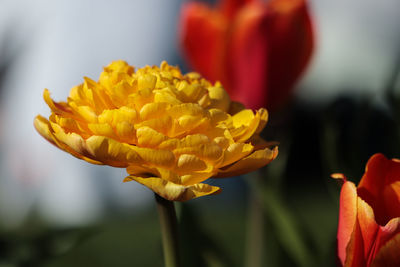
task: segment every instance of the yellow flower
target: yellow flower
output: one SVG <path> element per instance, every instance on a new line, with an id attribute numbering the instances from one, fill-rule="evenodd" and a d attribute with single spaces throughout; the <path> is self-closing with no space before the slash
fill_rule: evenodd
<path id="1" fill-rule="evenodd" d="M 276 157 L 278 152 L 277 148 L 270 149 L 269 144 L 260 138 L 259 134 L 267 122 L 268 114 L 264 108 L 255 113 L 236 102 L 232 102 L 220 83 L 212 84 L 196 73 L 190 73 L 183 75 L 177 67 L 173 67 L 164 62 L 160 66 L 146 67 L 136 70 L 123 61 L 116 61 L 105 67 L 97 83 L 85 76 L 84 83 L 72 88 L 66 103 L 51 100 L 49 90 L 44 90 L 44 100 L 52 111 L 49 120 L 39 115 L 35 118 L 34 125 L 38 132 L 51 143 L 74 156 L 90 163 L 107 165 L 126 168 L 129 175 L 124 181 L 134 180 L 146 186 L 165 199 L 176 201 L 184 201 L 201 196 L 218 193 L 221 188 L 201 183 L 211 177 L 227 177 L 246 173 L 266 165 Z"/>

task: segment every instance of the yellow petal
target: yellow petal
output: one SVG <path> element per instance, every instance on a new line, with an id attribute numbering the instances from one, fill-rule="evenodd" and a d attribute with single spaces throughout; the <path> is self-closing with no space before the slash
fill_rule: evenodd
<path id="1" fill-rule="evenodd" d="M 81 155 L 87 156 L 86 149 L 85 141 L 79 134 L 73 133 L 67 133 L 58 125 L 54 123 L 50 122 L 51 128 L 53 131 L 52 133 L 56 140 L 63 143 L 69 147 L 77 153 Z"/>
<path id="2" fill-rule="evenodd" d="M 234 143 L 229 146 L 224 152 L 224 158 L 222 164 L 221 162 L 221 167 L 223 167 L 233 163 L 245 157 L 250 154 L 253 150 L 253 146 L 251 144 L 239 143 Z"/>
<path id="3" fill-rule="evenodd" d="M 213 108 L 221 110 L 227 112 L 229 108 L 231 100 L 228 94 L 223 88 L 216 86 L 208 88 L 211 101 L 209 108 Z"/>
<path id="4" fill-rule="evenodd" d="M 142 147 L 156 147 L 161 143 L 166 140 L 167 140 L 167 137 L 151 128 L 146 126 L 137 129 L 137 135 L 138 145 Z M 164 148 L 160 147 L 162 148 L 160 149 L 166 149 Z"/>
<path id="5" fill-rule="evenodd" d="M 65 131 L 70 132 L 74 132 L 79 133 L 80 131 L 80 129 L 77 123 L 74 119 L 70 118 L 66 118 L 59 116 L 54 113 L 50 116 L 50 120 L 54 121 L 64 129 Z M 54 120 L 53 118 L 54 116 Z"/>
<path id="6" fill-rule="evenodd" d="M 178 105 L 182 103 L 176 96 L 173 91 L 169 88 L 163 88 L 165 89 L 158 90 L 154 90 L 154 102 L 163 102 L 168 103 L 172 105 Z"/>
<path id="7" fill-rule="evenodd" d="M 242 126 L 249 126 L 254 117 L 254 115 L 253 111 L 249 109 L 246 109 L 239 112 L 232 116 L 233 124 L 234 128 L 238 128 Z"/>
<path id="8" fill-rule="evenodd" d="M 266 109 L 262 108 L 257 111 L 258 112 L 260 116 L 260 120 L 257 128 L 255 132 L 256 133 L 258 134 L 259 133 L 264 129 L 268 121 L 268 111 Z"/>
<path id="9" fill-rule="evenodd" d="M 113 129 L 109 124 L 105 123 L 100 124 L 98 123 L 90 123 L 89 122 L 88 127 L 94 135 L 104 136 L 112 138 L 117 139 L 117 137 Z"/>
<path id="10" fill-rule="evenodd" d="M 64 115 L 64 116 L 68 115 L 72 115 L 72 112 L 70 108 L 66 103 L 62 102 L 58 103 L 53 101 L 50 96 L 50 93 L 46 88 L 43 93 L 43 97 L 46 103 L 50 108 L 53 112 L 59 115 Z"/>
<path id="11" fill-rule="evenodd" d="M 255 134 L 257 133 L 257 130 L 261 131 L 264 126 L 266 122 L 267 114 L 268 114 L 265 109 L 260 109 L 255 116 L 250 115 L 253 111 L 247 112 L 249 110 L 244 110 L 238 113 L 239 114 L 236 118 L 236 115 L 233 116 L 233 124 L 239 127 L 231 131 L 231 134 L 236 142 L 245 142 Z M 242 118 L 243 120 L 241 125 L 239 121 Z M 261 120 L 264 119 L 264 121 Z"/>
<path id="12" fill-rule="evenodd" d="M 192 154 L 200 158 L 200 159 L 215 163 L 217 161 L 221 159 L 223 154 L 221 147 L 214 143 L 209 143 L 205 144 L 202 144 L 195 146 L 177 148 L 177 149 L 173 150 L 174 154 L 178 155 L 185 154 Z"/>
<path id="13" fill-rule="evenodd" d="M 157 77 L 153 75 L 149 74 L 145 74 L 147 75 L 143 75 L 139 76 L 138 81 L 138 88 L 139 90 L 144 89 L 152 89 L 154 88 L 157 81 Z"/>
<path id="14" fill-rule="evenodd" d="M 132 74 L 134 72 L 134 68 L 131 66 L 126 62 L 122 60 L 116 60 L 111 63 L 106 67 L 104 67 L 104 71 L 107 72 L 123 72 L 128 74 Z"/>
<path id="15" fill-rule="evenodd" d="M 188 131 L 194 128 L 199 125 L 202 119 L 204 119 L 200 116 L 197 116 L 186 115 L 182 116 L 178 119 L 178 121 L 179 125 L 184 128 Z"/>
<path id="16" fill-rule="evenodd" d="M 191 135 L 188 135 L 181 139 L 180 147 L 190 147 L 197 146 L 202 144 L 206 144 L 210 142 L 210 140 L 206 135 L 200 134 L 195 134 Z"/>
<path id="17" fill-rule="evenodd" d="M 193 172 L 189 174 L 185 174 L 180 176 L 180 183 L 178 184 L 187 185 L 192 185 L 197 184 L 204 181 L 213 176 L 218 172 L 216 171 L 218 170 L 214 169 L 213 165 L 209 164 L 205 170 Z"/>
<path id="18" fill-rule="evenodd" d="M 116 167 L 126 167 L 130 164 L 140 165 L 145 163 L 141 156 L 135 151 L 134 146 L 129 145 L 121 143 L 109 138 L 101 136 L 92 136 L 86 140 L 86 144 L 85 148 L 89 154 L 91 158 L 97 159 L 105 164 Z"/>
<path id="19" fill-rule="evenodd" d="M 119 142 L 109 138 L 98 136 L 92 136 L 86 141 L 88 150 L 93 157 L 111 166 L 124 167 L 131 165 L 136 165 L 145 164 L 148 166 L 156 166 L 170 168 L 174 166 L 175 162 L 175 156 L 171 151 L 163 150 L 159 150 L 147 148 L 143 148 Z"/>
<path id="20" fill-rule="evenodd" d="M 253 171 L 266 165 L 274 159 L 275 159 L 278 153 L 278 148 L 276 147 L 271 150 L 267 148 L 263 150 L 259 150 L 254 152 L 248 156 L 233 164 L 229 166 L 222 168 L 219 172 L 215 177 L 222 177 L 235 176 L 247 173 Z"/>
<path id="21" fill-rule="evenodd" d="M 207 90 L 199 85 L 200 84 L 188 84 L 187 81 L 182 81 L 177 85 L 177 89 L 181 92 L 184 97 L 184 101 L 187 102 L 197 102 L 202 96 L 207 94 Z"/>
<path id="22" fill-rule="evenodd" d="M 57 139 L 54 135 L 51 128 L 50 124 L 48 120 L 39 115 L 35 118 L 34 123 L 34 125 L 37 131 L 48 141 L 54 145 L 65 151 L 78 158 L 86 161 L 93 164 L 97 164 L 99 165 L 103 164 L 102 162 L 89 158 L 77 152 L 64 143 L 58 140 Z"/>
<path id="23" fill-rule="evenodd" d="M 207 168 L 207 166 L 204 161 L 194 155 L 188 154 L 183 154 L 179 156 L 177 163 L 177 172 L 183 174 L 189 173 L 192 172 L 199 171 L 203 170 Z"/>
<path id="24" fill-rule="evenodd" d="M 229 139 L 221 136 L 217 136 L 219 137 L 214 138 L 214 142 L 218 145 L 224 150 L 228 148 L 230 144 Z"/>
<path id="25" fill-rule="evenodd" d="M 154 166 L 167 168 L 171 168 L 176 165 L 175 164 L 175 156 L 171 151 L 165 150 L 146 148 L 144 148 L 133 146 L 132 147 L 148 165 L 152 165 Z"/>
<path id="26" fill-rule="evenodd" d="M 137 114 L 135 109 L 124 106 L 118 109 L 113 109 L 109 110 L 107 109 L 102 111 L 102 112 L 98 117 L 98 122 L 101 123 L 107 123 L 113 126 L 115 126 L 120 122 L 126 121 L 127 122 L 132 124 L 136 122 L 137 120 Z"/>
<path id="27" fill-rule="evenodd" d="M 217 125 L 221 122 L 224 122 L 231 118 L 230 117 L 227 113 L 222 111 L 223 110 L 217 109 L 210 109 L 209 112 L 211 119 L 211 123 L 215 125 Z"/>
<path id="28" fill-rule="evenodd" d="M 140 117 L 142 121 L 147 120 L 157 118 L 162 116 L 165 115 L 167 110 L 170 106 L 170 104 L 163 102 L 158 102 L 154 103 L 148 103 L 143 106 L 140 111 Z"/>
<path id="29" fill-rule="evenodd" d="M 77 106 L 73 104 L 75 103 L 71 103 L 71 107 L 80 115 L 82 119 L 88 122 L 92 123 L 96 123 L 98 122 L 97 117 L 97 115 L 91 107 L 87 106 Z"/>
<path id="30" fill-rule="evenodd" d="M 162 197 L 168 200 L 173 201 L 185 201 L 202 196 L 220 193 L 220 188 L 215 186 L 211 186 L 203 183 L 187 186 L 180 185 L 155 177 L 144 178 L 135 176 L 129 176 L 124 179 L 124 182 L 131 181 L 133 180 L 142 184 L 149 188 Z"/>
<path id="31" fill-rule="evenodd" d="M 188 115 L 193 116 L 204 116 L 205 112 L 203 108 L 199 105 L 194 103 L 182 103 L 184 104 L 175 105 L 171 107 L 168 111 L 168 115 L 169 114 L 174 118 L 178 118 L 182 116 Z"/>
<path id="32" fill-rule="evenodd" d="M 133 124 L 130 123 L 126 121 L 122 121 L 117 124 L 115 130 L 119 138 L 117 139 L 120 139 L 125 142 L 129 144 L 133 144 L 136 143 L 136 131 Z"/>
<path id="33" fill-rule="evenodd" d="M 154 98 L 154 94 L 153 94 L 152 90 L 147 88 L 148 89 L 144 89 L 138 90 L 139 91 L 128 96 L 128 105 L 132 106 L 130 107 L 135 107 L 136 110 L 141 110 L 141 109 L 145 104 L 153 102 Z"/>
<path id="34" fill-rule="evenodd" d="M 160 133 L 161 133 L 166 136 L 170 136 L 169 134 L 171 131 L 171 125 L 173 125 L 173 120 L 170 116 L 166 115 L 163 116 L 158 118 L 157 118 L 141 122 L 141 123 L 135 125 L 136 128 L 138 129 L 145 126 L 149 127 Z"/>
<path id="35" fill-rule="evenodd" d="M 55 141 L 53 140 L 52 135 L 50 130 L 49 121 L 43 117 L 39 115 L 35 117 L 34 121 L 34 125 L 35 129 L 39 132 L 39 134 L 43 137 L 48 141 L 55 145 L 56 145 Z"/>

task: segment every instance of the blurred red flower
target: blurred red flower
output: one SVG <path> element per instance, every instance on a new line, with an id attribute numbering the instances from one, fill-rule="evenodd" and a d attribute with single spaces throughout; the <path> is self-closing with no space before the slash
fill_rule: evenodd
<path id="1" fill-rule="evenodd" d="M 340 195 L 340 205 L 338 231 L 337 235 L 338 243 L 338 256 L 341 266 L 400 266 L 400 161 L 396 159 L 389 160 L 381 154 L 375 154 L 368 161 L 365 172 L 357 188 L 353 183 L 349 181 L 341 174 L 335 174 L 331 176 L 335 178 L 343 179 L 344 183 Z"/>
<path id="2" fill-rule="evenodd" d="M 313 32 L 306 0 L 272 0 L 268 1 L 256 0 L 222 0 L 219 5 L 213 8 L 203 3 L 197 2 L 191 2 L 184 4 L 181 14 L 180 29 L 180 36 L 185 56 L 192 68 L 210 80 L 215 81 L 219 80 L 228 91 L 234 100 L 239 100 L 248 107 L 253 109 L 265 107 L 269 110 L 277 109 L 288 100 L 295 83 L 303 72 L 309 61 L 313 50 Z"/>

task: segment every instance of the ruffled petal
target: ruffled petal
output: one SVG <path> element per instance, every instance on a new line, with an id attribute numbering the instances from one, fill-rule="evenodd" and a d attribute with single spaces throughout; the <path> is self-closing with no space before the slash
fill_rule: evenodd
<path id="1" fill-rule="evenodd" d="M 35 118 L 34 123 L 34 125 L 37 131 L 48 141 L 59 148 L 74 156 L 78 158 L 86 161 L 93 164 L 101 165 L 105 163 L 103 163 L 97 160 L 89 158 L 84 155 L 77 152 L 66 144 L 58 140 L 55 136 L 52 128 L 51 127 L 50 122 L 46 119 L 39 115 Z"/>
<path id="2" fill-rule="evenodd" d="M 169 168 L 173 167 L 175 162 L 175 156 L 171 151 L 163 150 L 159 150 L 147 148 L 143 148 L 118 142 L 112 139 L 101 136 L 92 136 L 87 141 L 87 149 L 93 157 L 111 166 L 126 167 L 131 164 L 134 165 L 146 164 L 150 166 L 159 166 Z"/>
<path id="3" fill-rule="evenodd" d="M 201 183 L 193 185 L 187 186 L 176 184 L 160 178 L 156 177 L 150 177 L 146 178 L 134 176 L 129 176 L 124 179 L 124 182 L 132 181 L 133 180 L 142 184 L 149 188 L 162 197 L 168 200 L 173 201 L 186 201 L 195 198 L 208 195 L 216 194 L 220 192 L 220 188 L 215 186 L 211 186 L 206 184 Z"/>
<path id="4" fill-rule="evenodd" d="M 245 157 L 250 154 L 253 150 L 254 147 L 250 144 L 240 143 L 232 143 L 224 152 L 224 158 L 222 162 L 220 167 L 223 167 L 233 163 Z"/>
<path id="5" fill-rule="evenodd" d="M 233 164 L 229 166 L 222 168 L 216 176 L 218 178 L 231 176 L 235 176 L 250 172 L 262 167 L 266 165 L 270 162 L 275 159 L 278 154 L 278 148 L 276 147 L 272 149 L 267 148 L 263 150 L 259 150 L 254 152 L 248 156 Z"/>

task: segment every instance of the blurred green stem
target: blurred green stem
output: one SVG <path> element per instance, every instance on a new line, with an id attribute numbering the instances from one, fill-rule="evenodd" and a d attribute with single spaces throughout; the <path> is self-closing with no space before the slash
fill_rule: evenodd
<path id="1" fill-rule="evenodd" d="M 250 194 L 249 199 L 249 210 L 247 231 L 246 250 L 246 258 L 245 267 L 262 267 L 262 260 L 264 244 L 263 245 L 264 233 L 264 214 L 261 205 L 260 200 L 257 194 L 254 189 L 254 186 L 251 186 Z M 254 183 L 259 183 L 259 177 L 249 177 L 250 179 L 254 178 Z"/>
<path id="2" fill-rule="evenodd" d="M 179 267 L 178 235 L 177 226 L 176 211 L 175 213 L 174 203 L 159 196 L 160 195 L 155 194 L 156 203 L 159 216 L 162 236 L 163 249 L 165 262 L 165 267 Z"/>

